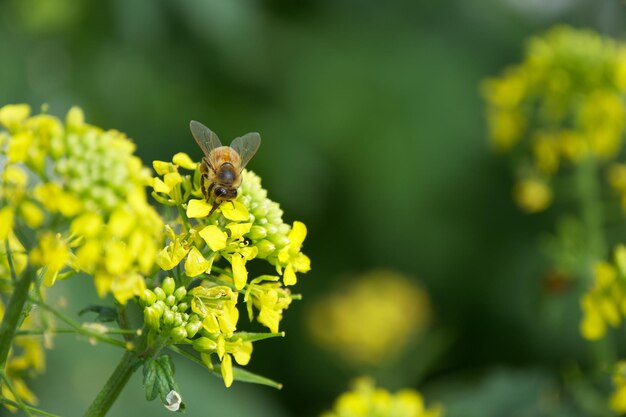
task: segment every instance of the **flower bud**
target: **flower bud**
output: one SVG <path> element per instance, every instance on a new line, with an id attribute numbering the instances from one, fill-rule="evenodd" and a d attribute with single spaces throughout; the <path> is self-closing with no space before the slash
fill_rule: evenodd
<path id="1" fill-rule="evenodd" d="M 213 340 L 209 338 L 205 337 L 200 337 L 192 342 L 193 349 L 199 352 L 211 352 L 215 351 L 217 347 L 217 343 Z"/>
<path id="2" fill-rule="evenodd" d="M 251 227 L 250 231 L 247 235 L 248 237 L 254 241 L 262 239 L 266 237 L 267 236 L 267 232 L 265 228 L 261 226 L 255 225 Z"/>
<path id="3" fill-rule="evenodd" d="M 175 313 L 168 309 L 166 309 L 163 313 L 162 320 L 165 325 L 170 326 L 174 323 Z"/>
<path id="4" fill-rule="evenodd" d="M 178 309 L 177 311 L 182 312 L 184 313 L 189 307 L 187 303 L 183 302 L 177 305 Z"/>
<path id="5" fill-rule="evenodd" d="M 276 247 L 273 243 L 266 239 L 263 239 L 256 244 L 257 249 L 258 247 L 258 252 L 257 257 L 262 258 L 263 258 L 271 254 L 276 248 Z"/>
<path id="6" fill-rule="evenodd" d="M 160 329 L 160 321 L 161 315 L 159 311 L 153 306 L 149 306 L 144 309 L 144 321 L 147 326 L 154 329 Z"/>
<path id="7" fill-rule="evenodd" d="M 156 287 L 154 290 L 154 292 L 158 300 L 162 301 L 165 300 L 166 296 L 165 292 L 164 291 L 161 287 Z"/>
<path id="8" fill-rule="evenodd" d="M 183 299 L 186 296 L 187 292 L 184 286 L 180 286 L 182 287 L 179 287 L 175 290 L 174 295 L 177 301 L 179 301 Z"/>
<path id="9" fill-rule="evenodd" d="M 170 336 L 173 340 L 175 342 L 179 342 L 183 340 L 187 337 L 187 333 L 185 327 L 181 326 L 173 328 L 170 332 Z"/>
<path id="10" fill-rule="evenodd" d="M 175 314 L 174 312 L 174 319 L 173 323 L 175 327 L 182 326 L 184 323 L 183 318 L 181 313 L 176 312 Z"/>
<path id="11" fill-rule="evenodd" d="M 171 294 L 167 296 L 165 300 L 165 304 L 170 307 L 175 305 L 176 303 L 176 299 L 174 295 L 172 294 Z"/>
<path id="12" fill-rule="evenodd" d="M 187 336 L 188 338 L 192 338 L 195 336 L 202 326 L 202 322 L 200 321 L 197 321 L 193 322 L 189 322 L 185 327 L 185 328 L 187 332 Z"/>
<path id="13" fill-rule="evenodd" d="M 162 315 L 166 308 L 164 302 L 160 300 L 158 300 L 151 306 L 154 308 L 158 311 L 160 316 Z"/>
<path id="14" fill-rule="evenodd" d="M 167 296 L 172 295 L 175 289 L 175 283 L 174 279 L 170 277 L 166 277 L 161 284 L 161 287 Z"/>
<path id="15" fill-rule="evenodd" d="M 143 292 L 142 296 L 142 300 L 146 306 L 149 306 L 155 303 L 156 299 L 156 296 L 154 292 L 146 288 Z"/>

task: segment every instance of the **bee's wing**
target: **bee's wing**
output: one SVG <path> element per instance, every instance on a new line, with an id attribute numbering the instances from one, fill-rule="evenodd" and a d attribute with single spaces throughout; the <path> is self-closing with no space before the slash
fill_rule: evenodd
<path id="1" fill-rule="evenodd" d="M 253 132 L 237 138 L 233 140 L 230 146 L 232 148 L 238 153 L 241 159 L 241 164 L 240 169 L 242 170 L 247 165 L 250 160 L 256 153 L 260 145 L 261 139 L 259 133 Z"/>
<path id="2" fill-rule="evenodd" d="M 201 123 L 193 120 L 190 123 L 190 127 L 192 134 L 196 141 L 207 157 L 209 157 L 212 150 L 221 146 L 222 146 L 220 141 L 217 135 L 212 131 Z"/>

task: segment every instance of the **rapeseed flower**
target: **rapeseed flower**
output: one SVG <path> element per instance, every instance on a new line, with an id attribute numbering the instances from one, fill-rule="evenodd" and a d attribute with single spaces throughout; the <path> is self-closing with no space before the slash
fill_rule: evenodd
<path id="1" fill-rule="evenodd" d="M 308 313 L 308 326 L 313 338 L 318 344 L 335 353 L 345 361 L 355 366 L 378 365 L 394 358 L 404 349 L 410 340 L 424 332 L 430 321 L 431 308 L 427 293 L 403 275 L 393 271 L 380 270 L 366 273 L 351 281 L 341 289 L 317 301 Z"/>
<path id="2" fill-rule="evenodd" d="M 261 187 L 260 177 L 250 171 L 242 171 L 242 181 L 236 200 L 224 202 L 214 212 L 212 202 L 207 201 L 200 188 L 200 164 L 195 162 L 186 154 L 178 153 L 170 161 L 154 161 L 153 166 L 158 175 L 152 181 L 153 195 L 156 200 L 167 207 L 175 207 L 176 217 L 166 228 L 166 242 L 156 257 L 157 264 L 172 277 L 179 291 L 191 285 L 183 298 L 171 304 L 161 297 L 155 287 L 155 298 L 149 295 L 143 298 L 154 302 L 145 302 L 144 318 L 155 337 L 167 337 L 170 344 L 189 343 L 198 352 L 201 360 L 211 369 L 215 367 L 213 360 L 219 361 L 221 374 L 226 386 L 233 384 L 233 361 L 242 366 L 247 364 L 251 357 L 253 340 L 249 340 L 249 333 L 238 333 L 240 323 L 238 305 L 241 300 L 246 304 L 249 320 L 255 319 L 270 330 L 269 336 L 281 336 L 279 325 L 284 311 L 296 297 L 284 286 L 296 284 L 295 274 L 307 272 L 310 268 L 310 259 L 301 252 L 307 229 L 302 222 L 295 222 L 292 227 L 282 221 L 283 213 L 278 204 L 267 198 L 267 191 Z M 278 275 L 265 275 L 250 277 L 249 266 L 251 262 L 272 265 Z"/>
<path id="3" fill-rule="evenodd" d="M 523 62 L 506 69 L 501 76 L 484 81 L 482 90 L 486 103 L 486 116 L 489 139 L 498 151 L 512 153 L 519 178 L 514 195 L 516 201 L 525 212 L 536 212 L 544 210 L 552 203 L 551 179 L 565 168 L 582 163 L 589 158 L 602 162 L 613 160 L 621 150 L 626 123 L 626 104 L 623 99 L 626 62 L 626 46 L 588 30 L 580 30 L 565 26 L 558 26 L 541 35 L 531 38 L 527 44 Z"/>
<path id="4" fill-rule="evenodd" d="M 335 402 L 333 409 L 322 414 L 321 417 L 442 417 L 443 409 L 439 404 L 428 408 L 426 407 L 422 395 L 413 389 L 403 389 L 393 394 L 382 388 L 377 388 L 372 380 L 368 378 L 361 378 L 354 381 L 352 390 L 340 395 Z"/>

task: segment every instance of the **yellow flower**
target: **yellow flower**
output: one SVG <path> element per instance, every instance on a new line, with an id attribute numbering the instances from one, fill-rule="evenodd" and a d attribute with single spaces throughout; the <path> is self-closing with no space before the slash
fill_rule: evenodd
<path id="1" fill-rule="evenodd" d="M 433 417 L 441 417 L 443 412 L 442 407 L 437 405 L 430 408 L 426 408 L 421 394 L 415 390 L 405 389 L 393 394 L 383 388 L 376 388 L 372 379 L 363 377 L 353 382 L 352 390 L 342 394 L 337 398 L 333 410 L 322 414 L 322 417 L 357 417 L 380 416 Z"/>
<path id="2" fill-rule="evenodd" d="M 393 359 L 413 340 L 424 333 L 430 321 L 431 309 L 428 296 L 420 287 L 403 275 L 392 271 L 379 270 L 369 272 L 357 277 L 351 281 L 349 286 L 326 296 L 317 301 L 307 313 L 308 328 L 315 342 L 336 354 L 353 366 L 376 365 Z"/>
<path id="3" fill-rule="evenodd" d="M 553 198 L 551 189 L 543 182 L 531 179 L 527 179 L 517 183 L 513 191 L 514 198 L 519 206 L 527 213 L 536 213 L 544 210 L 550 206 Z"/>
<path id="4" fill-rule="evenodd" d="M 38 244 L 31 253 L 30 257 L 33 264 L 37 266 L 45 267 L 44 284 L 50 286 L 55 282 L 60 270 L 66 266 L 70 258 L 70 250 L 66 242 L 63 241 L 60 235 L 50 232 L 46 232 L 38 239 Z"/>
<path id="5" fill-rule="evenodd" d="M 281 265 L 285 267 L 283 275 L 283 280 L 285 285 L 295 285 L 297 281 L 296 274 L 298 272 L 307 273 L 310 269 L 310 259 L 300 251 L 307 233 L 306 226 L 301 222 L 296 221 L 288 236 L 289 240 L 289 245 L 282 250 L 278 255 L 278 259 Z"/>

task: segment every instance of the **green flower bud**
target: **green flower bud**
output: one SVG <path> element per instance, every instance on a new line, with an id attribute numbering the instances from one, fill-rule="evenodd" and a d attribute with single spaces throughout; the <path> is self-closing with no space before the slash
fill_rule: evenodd
<path id="1" fill-rule="evenodd" d="M 189 307 L 187 303 L 183 302 L 177 305 L 178 309 L 179 312 L 183 312 L 184 313 Z"/>
<path id="2" fill-rule="evenodd" d="M 162 315 L 166 309 L 166 307 L 163 301 L 159 300 L 158 300 L 151 306 L 154 308 L 159 312 L 159 315 Z"/>
<path id="3" fill-rule="evenodd" d="M 187 336 L 187 332 L 185 328 L 186 327 L 181 326 L 173 328 L 170 332 L 170 336 L 175 343 L 184 340 Z"/>
<path id="4" fill-rule="evenodd" d="M 264 239 L 255 244 L 258 250 L 258 254 L 256 255 L 260 258 L 263 258 L 269 256 L 276 248 L 276 246 L 271 242 L 268 240 Z"/>
<path id="5" fill-rule="evenodd" d="M 184 286 L 180 286 L 182 287 L 179 287 L 175 290 L 174 295 L 177 301 L 179 301 L 183 299 L 186 296 L 187 292 L 185 287 Z"/>
<path id="6" fill-rule="evenodd" d="M 156 287 L 154 290 L 154 292 L 157 298 L 157 300 L 163 301 L 166 297 L 166 293 L 164 291 L 161 287 Z"/>
<path id="7" fill-rule="evenodd" d="M 261 226 L 257 225 L 253 226 L 252 226 L 250 231 L 247 235 L 250 239 L 254 241 L 256 240 L 260 240 L 266 237 L 267 236 L 267 232 L 265 228 Z"/>
<path id="8" fill-rule="evenodd" d="M 213 340 L 209 338 L 205 337 L 201 337 L 195 340 L 191 343 L 195 351 L 208 353 L 215 351 L 217 347 L 217 343 Z"/>
<path id="9" fill-rule="evenodd" d="M 193 338 L 200 329 L 202 326 L 202 322 L 198 321 L 193 321 L 195 322 L 189 322 L 185 327 L 185 328 L 187 332 L 187 337 L 189 338 Z"/>
<path id="10" fill-rule="evenodd" d="M 150 289 L 145 289 L 142 294 L 141 300 L 144 305 L 145 306 L 149 306 L 155 303 L 156 299 L 156 296 L 153 291 L 149 290 Z"/>
<path id="11" fill-rule="evenodd" d="M 144 309 L 144 321 L 147 326 L 154 329 L 160 329 L 160 323 L 161 313 L 153 306 L 149 306 Z"/>
<path id="12" fill-rule="evenodd" d="M 165 325 L 170 326 L 174 323 L 175 315 L 171 310 L 167 309 L 163 312 L 162 320 Z"/>
<path id="13" fill-rule="evenodd" d="M 174 312 L 174 323 L 173 321 L 174 326 L 182 326 L 184 323 L 183 317 L 181 313 L 176 312 L 175 314 Z"/>
<path id="14" fill-rule="evenodd" d="M 176 299 L 174 295 L 172 294 L 171 294 L 167 296 L 165 300 L 165 304 L 170 307 L 175 305 L 176 303 Z"/>
<path id="15" fill-rule="evenodd" d="M 161 284 L 161 287 L 167 296 L 172 295 L 175 289 L 175 283 L 174 279 L 170 277 L 166 277 Z"/>

